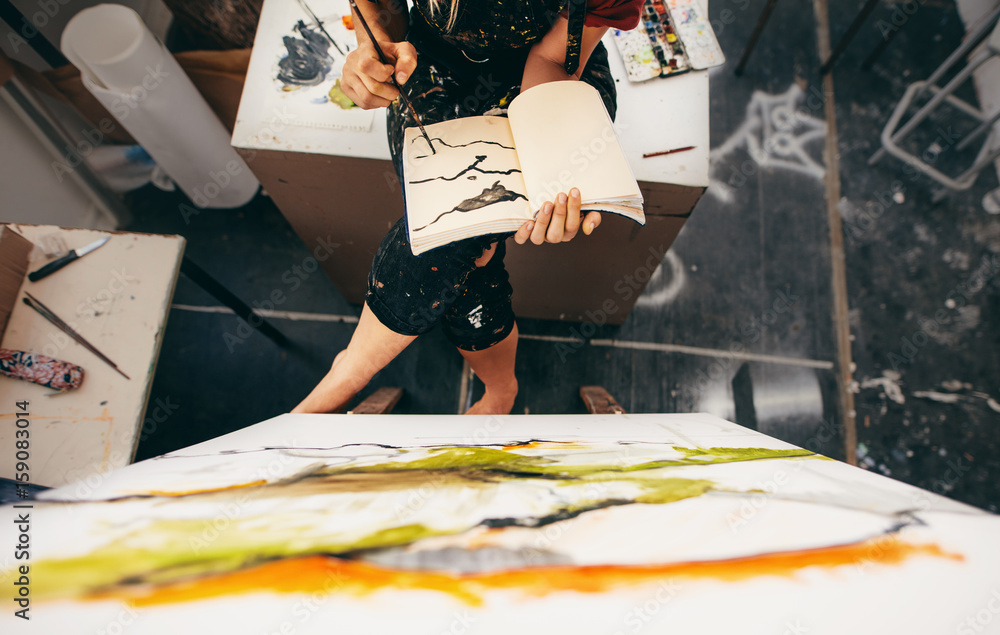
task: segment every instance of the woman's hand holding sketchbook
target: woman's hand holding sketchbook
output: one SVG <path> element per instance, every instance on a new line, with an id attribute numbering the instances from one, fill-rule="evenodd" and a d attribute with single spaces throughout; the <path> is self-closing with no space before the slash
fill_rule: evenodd
<path id="1" fill-rule="evenodd" d="M 524 244 L 530 240 L 533 244 L 540 245 L 546 242 L 553 243 L 568 242 L 582 229 L 585 235 L 590 235 L 601 222 L 600 213 L 596 210 L 588 212 L 585 218 L 581 210 L 581 194 L 577 188 L 573 188 L 567 193 L 559 193 L 553 202 L 548 202 L 537 212 L 535 220 L 527 222 L 520 227 L 513 237 L 517 244 Z"/>
<path id="2" fill-rule="evenodd" d="M 509 105 L 507 118 L 486 116 L 463 118 L 426 126 L 437 153 L 433 154 L 417 128 L 406 129 L 404 174 L 409 240 L 414 255 L 462 239 L 482 235 L 517 231 L 536 217 L 546 203 L 562 203 L 556 196 L 574 188 L 580 188 L 579 211 L 609 211 L 645 224 L 642 197 L 597 90 L 582 81 L 566 81 L 541 84 L 522 93 Z M 578 203 L 570 198 L 563 206 L 572 212 Z M 540 214 L 538 225 L 548 222 Z"/>

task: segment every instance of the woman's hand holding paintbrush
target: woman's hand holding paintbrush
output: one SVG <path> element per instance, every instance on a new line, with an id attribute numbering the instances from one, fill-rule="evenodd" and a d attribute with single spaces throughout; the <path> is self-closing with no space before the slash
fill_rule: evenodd
<path id="1" fill-rule="evenodd" d="M 392 80 L 401 85 L 405 83 L 418 64 L 415 47 L 403 39 L 406 29 L 407 17 L 404 11 L 393 12 L 394 4 L 389 2 L 384 10 L 377 4 L 365 0 L 359 3 L 351 2 L 358 47 L 347 55 L 341 81 L 341 89 L 355 104 L 365 109 L 373 109 L 387 106 L 399 97 L 399 92 Z"/>
<path id="2" fill-rule="evenodd" d="M 418 114 L 401 87 L 416 67 L 416 52 L 413 46 L 399 37 L 394 39 L 388 36 L 389 31 L 399 31 L 398 22 L 403 11 L 380 13 L 376 25 L 378 32 L 373 31 L 364 12 L 354 0 L 350 0 L 352 15 L 362 26 L 360 33 L 356 28 L 358 48 L 349 55 L 345 62 L 345 68 L 342 74 L 341 87 L 345 94 L 363 108 L 373 108 L 390 105 L 396 98 L 401 99 L 426 140 L 432 152 L 436 152 Z M 378 28 L 384 17 L 389 20 L 389 29 Z M 370 0 L 372 5 L 379 7 L 378 0 Z M 372 6 L 365 2 L 365 6 L 370 11 Z"/>
<path id="3" fill-rule="evenodd" d="M 395 66 L 381 62 L 374 46 L 369 39 L 359 37 L 358 47 L 347 55 L 341 81 L 341 89 L 355 104 L 365 109 L 373 109 L 387 106 L 399 97 L 399 92 L 391 82 L 393 73 L 398 84 L 404 84 L 416 66 L 416 53 L 414 47 L 407 42 L 392 42 L 384 41 L 379 43 L 384 54 Z"/>

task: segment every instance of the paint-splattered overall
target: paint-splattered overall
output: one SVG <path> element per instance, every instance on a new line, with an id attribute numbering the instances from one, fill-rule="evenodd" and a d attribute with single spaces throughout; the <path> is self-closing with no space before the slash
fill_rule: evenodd
<path id="1" fill-rule="evenodd" d="M 567 72 L 575 72 L 573 55 L 579 56 L 585 1 L 577 0 L 463 0 L 453 30 L 444 32 L 450 10 L 447 2 L 432 16 L 428 0 L 417 0 L 411 11 L 407 38 L 419 52 L 417 68 L 403 87 L 425 125 L 462 117 L 475 116 L 506 107 L 519 91 L 525 63 L 530 47 L 541 39 L 570 1 L 570 39 Z M 511 300 L 512 291 L 504 265 L 505 242 L 512 234 L 496 234 L 458 241 L 414 257 L 408 243 L 404 217 L 389 231 L 376 253 L 368 281 L 367 304 L 383 325 L 403 335 L 422 335 L 440 321 L 449 340 L 460 349 L 471 351 L 487 349 L 505 339 L 515 326 Z M 609 70 L 606 49 L 600 43 L 591 55 L 580 77 L 598 89 L 612 118 L 616 109 L 614 81 Z M 388 139 L 396 172 L 402 182 L 402 148 L 405 128 L 416 125 L 398 99 L 387 110 Z M 475 263 L 493 243 L 498 245 L 487 265 L 478 268 Z"/>

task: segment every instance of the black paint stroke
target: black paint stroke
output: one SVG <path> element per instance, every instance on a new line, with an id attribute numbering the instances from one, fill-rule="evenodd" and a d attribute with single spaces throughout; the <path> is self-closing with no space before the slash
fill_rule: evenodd
<path id="1" fill-rule="evenodd" d="M 429 223 L 413 230 L 414 232 L 422 230 L 437 222 L 445 216 L 454 212 L 468 212 L 501 202 L 513 201 L 519 198 L 523 199 L 527 201 L 527 197 L 522 194 L 506 189 L 498 180 L 489 188 L 484 189 L 482 193 L 476 196 L 463 201 L 450 210 L 442 213 L 439 216 Z"/>
<path id="2" fill-rule="evenodd" d="M 473 141 L 465 144 L 456 144 L 454 145 L 446 142 L 439 137 L 432 138 L 432 142 L 436 142 L 447 147 L 454 148 L 461 148 L 476 144 L 484 144 L 495 145 L 508 150 L 515 150 L 514 146 L 506 146 L 499 142 L 494 141 L 480 140 Z M 433 155 L 421 155 L 413 157 L 415 159 L 420 159 L 429 157 Z"/>
<path id="3" fill-rule="evenodd" d="M 314 31 L 300 20 L 294 29 L 302 35 L 302 40 L 285 35 L 282 39 L 287 51 L 287 55 L 279 61 L 279 72 L 277 78 L 288 86 L 307 86 L 320 84 L 332 68 L 333 58 L 328 54 L 329 44 L 326 38 Z"/>
<path id="4" fill-rule="evenodd" d="M 513 168 L 509 170 L 483 170 L 477 167 L 480 163 L 488 158 L 487 155 L 476 155 L 476 160 L 472 164 L 461 171 L 453 177 L 434 177 L 417 181 L 409 181 L 409 184 L 421 184 L 436 180 L 451 181 L 456 180 L 465 174 L 471 171 L 475 171 L 484 174 L 496 174 L 509 175 L 513 173 L 521 173 L 521 170 Z"/>

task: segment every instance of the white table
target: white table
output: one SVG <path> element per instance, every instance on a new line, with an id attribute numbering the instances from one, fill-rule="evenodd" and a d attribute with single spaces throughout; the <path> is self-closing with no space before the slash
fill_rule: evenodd
<path id="1" fill-rule="evenodd" d="M 168 399 L 146 407 L 185 243 L 184 237 L 114 232 L 104 246 L 37 282 L 25 280 L 1 343 L 4 348 L 41 353 L 82 366 L 86 372 L 81 388 L 61 393 L 27 382 L 0 377 L 0 449 L 0 477 L 15 478 L 14 423 L 18 412 L 14 402 L 30 402 L 30 482 L 51 487 L 95 477 L 132 462 L 143 428 L 148 433 L 171 420 L 180 406 Z M 27 290 L 121 368 L 132 379 L 127 379 L 20 301 Z M 60 232 L 69 248 L 82 247 L 109 232 L 27 225 L 11 226 L 33 242 L 46 233 Z M 38 258 L 29 265 L 29 272 L 39 268 L 47 260 Z"/>

